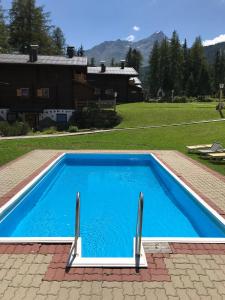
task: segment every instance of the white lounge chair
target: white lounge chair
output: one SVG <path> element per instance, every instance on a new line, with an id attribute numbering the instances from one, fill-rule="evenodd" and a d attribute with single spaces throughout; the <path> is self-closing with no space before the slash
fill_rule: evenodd
<path id="1" fill-rule="evenodd" d="M 202 144 L 200 145 L 186 146 L 186 150 L 187 149 L 189 153 L 197 153 L 198 150 L 209 149 L 211 148 L 213 144 Z"/>
<path id="2" fill-rule="evenodd" d="M 206 149 L 198 150 L 198 153 L 202 155 L 206 155 L 212 153 L 222 152 L 225 151 L 225 150 L 221 144 L 219 143 L 215 143 L 210 147 L 212 148 Z"/>

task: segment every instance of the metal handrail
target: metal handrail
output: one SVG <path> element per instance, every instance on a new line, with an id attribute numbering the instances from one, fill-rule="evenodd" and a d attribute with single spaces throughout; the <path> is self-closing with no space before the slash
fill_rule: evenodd
<path id="1" fill-rule="evenodd" d="M 141 253 L 141 247 L 142 233 L 143 215 L 144 197 L 142 191 L 139 196 L 138 214 L 137 217 L 136 235 L 135 249 L 135 253 L 136 257 L 140 257 Z"/>
<path id="2" fill-rule="evenodd" d="M 78 191 L 76 197 L 76 201 L 75 216 L 76 214 L 75 221 L 75 232 L 73 246 L 71 248 L 68 259 L 67 264 L 67 265 L 71 265 L 71 264 L 78 253 L 77 254 L 77 249 L 78 239 L 80 236 L 80 194 Z"/>
<path id="3" fill-rule="evenodd" d="M 76 255 L 77 253 L 77 243 L 78 239 L 80 236 L 80 194 L 81 193 L 77 192 L 76 201 L 76 213 L 75 226 L 75 230 L 74 247 L 74 251 Z"/>

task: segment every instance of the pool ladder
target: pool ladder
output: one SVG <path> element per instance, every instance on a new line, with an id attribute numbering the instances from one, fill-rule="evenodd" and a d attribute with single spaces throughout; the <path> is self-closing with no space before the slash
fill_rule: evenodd
<path id="1" fill-rule="evenodd" d="M 137 221 L 136 229 L 135 248 L 135 252 L 136 268 L 139 268 L 140 263 L 141 251 L 142 232 L 143 216 L 144 197 L 142 191 L 139 196 L 138 208 Z M 75 235 L 73 245 L 70 251 L 67 265 L 70 265 L 75 258 L 78 253 L 77 252 L 78 239 L 80 236 L 80 194 L 81 193 L 77 192 L 76 199 L 76 209 L 75 230 Z"/>
<path id="2" fill-rule="evenodd" d="M 78 253 L 77 251 L 78 239 L 80 236 L 80 194 L 81 193 L 77 192 L 76 199 L 76 207 L 75 211 L 76 215 L 75 224 L 75 235 L 73 245 L 70 251 L 68 259 L 67 265 L 71 264 L 72 262 L 75 258 Z M 71 259 L 72 257 L 72 261 Z"/>
<path id="3" fill-rule="evenodd" d="M 141 251 L 142 232 L 143 216 L 144 198 L 142 191 L 139 196 L 138 210 L 137 219 L 136 231 L 135 248 L 135 252 L 136 268 L 138 268 L 140 263 Z"/>

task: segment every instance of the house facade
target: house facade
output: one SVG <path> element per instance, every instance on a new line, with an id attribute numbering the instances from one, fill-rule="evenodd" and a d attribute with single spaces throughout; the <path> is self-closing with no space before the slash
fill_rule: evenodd
<path id="1" fill-rule="evenodd" d="M 12 122 L 18 119 L 28 122 L 32 128 L 38 128 L 39 123 L 48 118 L 58 123 L 68 123 L 74 112 L 80 110 L 94 102 L 98 103 L 107 101 L 116 100 L 123 102 L 128 102 L 132 94 L 135 89 L 140 90 L 130 80 L 130 78 L 137 78 L 138 74 L 133 68 L 126 68 L 122 65 L 121 67 L 113 68 L 103 67 L 103 63 L 100 67 L 87 67 L 87 57 L 82 57 L 74 56 L 70 51 L 66 57 L 58 56 L 46 56 L 38 55 L 35 48 L 31 47 L 31 51 L 29 55 L 10 54 L 0 54 L 0 120 L 6 120 Z"/>
<path id="2" fill-rule="evenodd" d="M 94 89 L 94 100 L 101 99 L 107 100 L 115 98 L 120 103 L 136 101 L 143 101 L 143 95 L 141 83 L 138 78 L 138 74 L 134 68 L 125 67 L 125 62 L 121 60 L 121 67 L 111 67 L 105 66 L 104 62 L 101 62 L 101 67 L 88 67 L 88 71 L 87 78 L 89 83 Z"/>

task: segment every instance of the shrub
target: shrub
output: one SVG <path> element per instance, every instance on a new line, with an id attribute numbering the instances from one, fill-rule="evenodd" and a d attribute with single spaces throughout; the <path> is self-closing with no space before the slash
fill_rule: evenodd
<path id="1" fill-rule="evenodd" d="M 87 129 L 94 128 L 98 129 L 105 128 L 111 128 L 116 126 L 120 123 L 122 119 L 120 115 L 118 115 L 115 111 L 105 110 L 101 110 L 97 108 L 89 108 L 84 110 L 78 115 L 77 116 L 76 121 L 76 125 L 80 128 L 89 128 Z"/>
<path id="2" fill-rule="evenodd" d="M 56 122 L 51 119 L 52 118 L 47 117 L 43 119 L 44 120 L 39 121 L 39 126 L 40 130 L 49 129 L 51 127 L 52 127 L 56 126 Z"/>
<path id="3" fill-rule="evenodd" d="M 212 102 L 216 100 L 208 96 L 198 96 L 197 101 L 202 102 Z"/>
<path id="4" fill-rule="evenodd" d="M 15 136 L 26 135 L 30 130 L 30 128 L 28 124 L 23 122 L 15 122 L 11 124 L 10 124 L 6 121 L 0 121 L 0 135 L 5 136 Z"/>
<path id="5" fill-rule="evenodd" d="M 188 98 L 185 96 L 176 96 L 175 98 L 174 96 L 173 103 L 185 103 L 189 102 L 189 98 Z"/>
<path id="6" fill-rule="evenodd" d="M 70 125 L 68 129 L 69 132 L 72 133 L 77 132 L 78 131 L 78 127 L 76 126 Z"/>
<path id="7" fill-rule="evenodd" d="M 43 130 L 43 134 L 52 134 L 57 133 L 57 128 L 54 126 L 50 126 L 52 127 L 46 128 L 47 129 Z"/>

